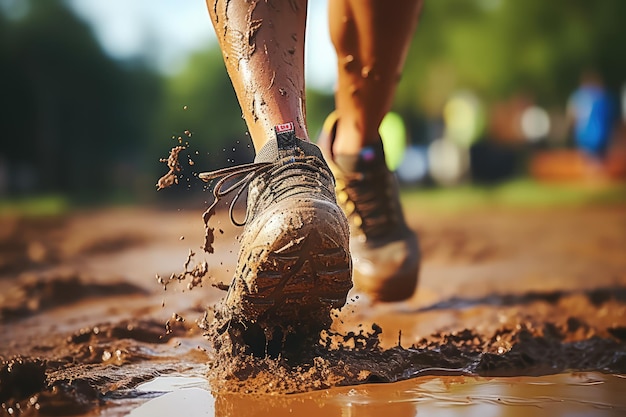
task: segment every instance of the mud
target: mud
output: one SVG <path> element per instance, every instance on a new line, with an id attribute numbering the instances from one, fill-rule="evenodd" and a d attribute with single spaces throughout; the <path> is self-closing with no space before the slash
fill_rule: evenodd
<path id="1" fill-rule="evenodd" d="M 410 225 L 417 228 L 424 244 L 425 261 L 419 290 L 411 300 L 400 304 L 371 304 L 354 292 L 348 305 L 334 316 L 333 326 L 315 337 L 288 340 L 257 334 L 254 351 L 233 356 L 231 332 L 225 331 L 214 346 L 203 334 L 217 324 L 213 307 L 223 296 L 221 289 L 229 282 L 236 260 L 238 230 L 229 226 L 228 214 L 220 210 L 215 215 L 222 229 L 213 254 L 189 252 L 203 244 L 201 211 L 106 210 L 47 219 L 2 219 L 15 226 L 6 235 L 16 240 L 15 248 L 3 240 L 3 265 L 12 265 L 0 271 L 0 401 L 4 415 L 122 415 L 160 394 L 139 392 L 136 386 L 165 374 L 191 375 L 206 378 L 221 409 L 232 406 L 229 396 L 255 393 L 267 409 L 279 408 L 286 398 L 275 395 L 322 390 L 325 403 L 337 400 L 347 392 L 338 387 L 409 380 L 427 381 L 435 375 L 444 383 L 438 398 L 445 398 L 450 383 L 469 376 L 516 378 L 522 376 L 567 375 L 574 371 L 626 374 L 626 263 L 622 249 L 626 244 L 626 210 L 622 207 L 588 207 L 579 209 L 472 213 L 470 222 L 458 215 L 410 212 Z M 33 262 L 26 252 L 33 241 L 41 242 L 51 255 L 45 261 Z M 379 390 L 379 405 L 392 402 L 395 389 Z M 623 391 L 623 379 L 615 377 L 610 384 Z M 517 379 L 505 379 L 515 386 Z"/>
<path id="2" fill-rule="evenodd" d="M 246 416 L 286 416 L 290 415 L 307 416 L 377 416 L 386 414 L 401 417 L 418 415 L 437 416 L 464 415 L 536 416 L 545 417 L 558 415 L 621 416 L 626 412 L 626 403 L 621 397 L 622 379 L 616 376 L 596 373 L 532 377 L 500 378 L 465 377 L 424 377 L 393 384 L 371 384 L 314 391 L 302 394 L 273 397 L 235 393 L 211 393 L 205 382 L 198 378 L 181 376 L 163 377 L 142 385 L 141 390 L 158 389 L 162 395 L 138 407 L 130 415 L 134 417 L 147 416 L 165 416 L 177 414 L 180 403 L 184 403 L 187 415 Z"/>
<path id="3" fill-rule="evenodd" d="M 43 415 L 72 415 L 81 414 L 103 405 L 106 400 L 116 397 L 116 392 L 153 378 L 163 373 L 181 371 L 185 366 L 171 363 L 173 358 L 157 347 L 166 345 L 175 337 L 188 337 L 193 333 L 183 322 L 175 321 L 166 332 L 163 323 L 151 320 L 125 320 L 114 323 L 106 322 L 79 329 L 70 334 L 40 339 L 30 348 L 37 357 L 16 356 L 0 362 L 0 400 L 5 413 L 14 415 L 37 412 Z M 199 353 L 193 351 L 192 356 Z"/>
<path id="4" fill-rule="evenodd" d="M 168 158 L 164 158 L 160 159 L 160 162 L 166 163 L 168 168 L 168 172 L 159 179 L 156 185 L 158 191 L 176 184 L 178 184 L 178 177 L 181 171 L 181 168 L 179 160 L 179 153 L 187 148 L 184 146 L 176 146 L 171 149 Z"/>
<path id="5" fill-rule="evenodd" d="M 626 373 L 626 345 L 624 341 L 624 326 L 609 327 L 601 331 L 576 318 L 571 317 L 561 324 L 520 321 L 514 327 L 502 326 L 491 334 L 481 334 L 469 329 L 447 333 L 435 333 L 406 348 L 399 345 L 389 348 L 383 348 L 379 337 L 384 330 L 374 323 L 370 330 L 361 329 L 344 334 L 331 331 L 322 331 L 320 340 L 314 341 L 305 338 L 296 344 L 282 343 L 278 359 L 258 354 L 242 355 L 240 350 L 224 350 L 224 341 L 215 343 L 217 356 L 209 373 L 211 386 L 218 390 L 252 393 L 297 393 L 311 390 L 366 383 L 395 382 L 426 375 L 519 376 L 535 376 L 566 372 L 600 371 L 610 373 Z M 262 352 L 273 357 L 269 339 Z M 209 333 L 209 337 L 216 338 L 216 333 Z M 624 318 L 614 317 L 618 321 Z"/>
<path id="6" fill-rule="evenodd" d="M 117 282 L 102 284 L 90 282 L 92 279 L 88 276 L 82 276 L 76 271 L 69 270 L 50 274 L 27 273 L 20 276 L 17 283 L 9 288 L 0 295 L 0 320 L 5 321 L 19 319 L 57 307 L 91 297 L 110 297 L 128 294 L 147 294 L 143 289 L 123 281 L 119 278 L 114 278 Z"/>

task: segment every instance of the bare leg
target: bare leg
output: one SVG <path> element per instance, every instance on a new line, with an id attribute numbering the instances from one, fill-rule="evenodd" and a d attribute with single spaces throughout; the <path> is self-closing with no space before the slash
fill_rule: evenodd
<path id="1" fill-rule="evenodd" d="M 257 151 L 274 135 L 274 126 L 293 120 L 298 138 L 308 140 L 305 118 L 304 69 L 304 42 L 306 19 L 307 0 L 206 0 L 209 11 L 223 55 L 227 70 L 232 82 L 255 147 Z"/>
<path id="2" fill-rule="evenodd" d="M 422 3 L 422 0 L 395 0 L 391 1 L 371 0 L 331 0 L 329 4 L 330 34 L 338 57 L 338 86 L 335 98 L 337 115 L 339 121 L 333 147 L 333 154 L 355 155 L 365 146 L 374 144 L 379 141 L 378 129 L 383 118 L 390 109 Z"/>
<path id="3" fill-rule="evenodd" d="M 384 152 L 378 130 L 384 116 L 390 109 L 420 10 L 422 0 L 330 0 L 329 9 L 331 37 L 338 55 L 338 85 L 335 97 L 336 111 L 328 117 L 318 141 L 336 178 L 337 200 L 348 218 L 350 227 L 350 242 L 354 271 L 353 280 L 357 289 L 380 301 L 398 301 L 410 298 L 416 287 L 419 275 L 420 257 L 417 236 L 405 223 L 395 178 L 386 165 Z"/>
<path id="4" fill-rule="evenodd" d="M 216 330 L 232 341 L 232 353 L 243 352 L 261 356 L 282 354 L 282 342 L 319 339 L 319 331 L 331 323 L 330 310 L 343 306 L 352 284 L 352 264 L 350 255 L 348 222 L 337 203 L 334 191 L 335 182 L 319 147 L 308 142 L 304 107 L 304 42 L 307 0 L 206 0 L 229 73 L 257 152 L 254 163 L 198 174 L 205 181 L 220 178 L 212 189 L 216 199 L 204 213 L 207 235 L 204 248 L 210 253 L 214 228 L 208 225 L 220 198 L 233 194 L 231 209 L 244 190 L 248 188 L 246 217 L 241 223 L 231 216 L 233 223 L 242 225 L 238 263 L 222 309 L 217 313 Z M 299 333 L 297 338 L 288 337 L 291 333 Z"/>

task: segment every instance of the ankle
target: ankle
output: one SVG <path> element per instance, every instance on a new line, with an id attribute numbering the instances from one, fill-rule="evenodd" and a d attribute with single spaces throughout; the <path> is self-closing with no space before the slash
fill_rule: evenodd
<path id="1" fill-rule="evenodd" d="M 372 147 L 376 148 L 380 147 L 382 142 L 378 132 L 363 132 L 351 123 L 337 123 L 334 139 L 332 143 L 332 151 L 334 155 L 359 155 L 364 148 Z"/>
<path id="2" fill-rule="evenodd" d="M 293 123 L 293 127 L 295 130 L 295 134 L 297 138 L 306 142 L 309 142 L 309 137 L 306 128 L 302 123 L 292 122 L 286 117 L 278 119 L 281 122 L 276 122 L 276 120 L 272 120 L 260 121 L 253 125 L 249 126 L 249 131 L 256 154 L 269 142 L 275 140 L 276 135 L 275 128 L 280 125 L 285 125 L 288 123 Z M 289 122 L 285 122 L 286 119 Z"/>

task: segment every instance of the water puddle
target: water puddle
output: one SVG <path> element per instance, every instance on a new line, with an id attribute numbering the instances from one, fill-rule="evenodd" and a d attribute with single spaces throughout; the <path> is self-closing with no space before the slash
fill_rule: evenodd
<path id="1" fill-rule="evenodd" d="M 205 378 L 194 376 L 161 376 L 134 388 L 139 393 L 152 393 L 155 397 L 132 409 L 128 415 L 135 417 L 153 417 L 179 415 L 184 412 L 185 417 L 206 416 L 280 416 L 287 415 L 310 416 L 379 416 L 384 414 L 402 417 L 422 415 L 437 416 L 465 415 L 486 417 L 495 416 L 553 416 L 557 415 L 580 416 L 620 416 L 626 414 L 626 376 L 595 373 L 572 373 L 537 377 L 520 377 L 498 378 L 428 376 L 391 384 L 373 384 L 336 388 L 291 395 L 267 395 L 212 392 Z"/>

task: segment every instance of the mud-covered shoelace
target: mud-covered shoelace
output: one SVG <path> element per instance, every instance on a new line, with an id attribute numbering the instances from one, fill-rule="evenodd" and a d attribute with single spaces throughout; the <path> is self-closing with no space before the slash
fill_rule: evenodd
<path id="1" fill-rule="evenodd" d="M 340 203 L 345 207 L 349 217 L 353 215 L 353 223 L 362 231 L 366 238 L 373 238 L 385 235 L 392 231 L 399 219 L 394 197 L 390 191 L 393 190 L 392 177 L 386 172 L 361 173 L 343 173 L 337 179 Z"/>
<path id="2" fill-rule="evenodd" d="M 214 201 L 204 213 L 203 218 L 206 224 L 211 216 L 216 206 L 222 198 L 236 190 L 238 190 L 229 207 L 229 215 L 232 223 L 238 226 L 242 226 L 246 223 L 248 214 L 246 212 L 246 217 L 243 222 L 238 222 L 234 217 L 234 207 L 236 202 L 246 187 L 252 180 L 255 177 L 261 173 L 267 171 L 273 163 L 269 162 L 262 162 L 260 163 L 252 163 L 220 169 L 215 171 L 200 173 L 199 178 L 205 182 L 209 182 L 214 179 L 220 178 L 213 188 Z M 243 177 L 238 180 L 233 184 L 222 190 L 223 186 L 230 180 L 243 175 Z"/>
<path id="3" fill-rule="evenodd" d="M 250 212 L 248 209 L 242 222 L 234 218 L 234 210 L 236 203 L 243 192 L 254 179 L 262 175 L 271 176 L 274 180 L 270 183 L 266 181 L 266 186 L 270 188 L 271 196 L 277 199 L 288 193 L 296 194 L 304 189 L 310 191 L 311 187 L 318 188 L 324 186 L 319 177 L 321 169 L 329 176 L 332 176 L 320 163 L 318 158 L 314 156 L 302 156 L 297 158 L 290 157 L 280 159 L 274 162 L 257 162 L 225 168 L 210 172 L 200 173 L 199 178 L 206 182 L 219 178 L 213 189 L 214 201 L 204 213 L 203 218 L 206 224 L 220 200 L 235 191 L 235 195 L 229 206 L 229 214 L 231 222 L 237 226 L 243 226 L 247 223 Z M 294 177 L 293 169 L 298 169 L 298 183 L 286 180 Z M 236 180 L 233 184 L 225 185 L 232 180 Z"/>

